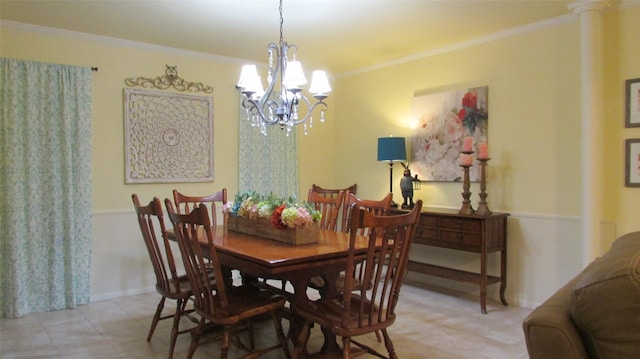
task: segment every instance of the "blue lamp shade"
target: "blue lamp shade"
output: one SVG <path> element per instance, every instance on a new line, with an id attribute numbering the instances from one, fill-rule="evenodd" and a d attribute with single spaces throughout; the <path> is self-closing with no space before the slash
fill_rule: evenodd
<path id="1" fill-rule="evenodd" d="M 406 156 L 405 137 L 385 137 L 378 139 L 378 161 L 402 161 L 406 160 Z"/>

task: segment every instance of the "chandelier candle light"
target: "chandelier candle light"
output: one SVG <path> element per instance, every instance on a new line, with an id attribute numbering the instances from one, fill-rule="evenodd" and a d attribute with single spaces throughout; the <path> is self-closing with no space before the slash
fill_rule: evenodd
<path id="1" fill-rule="evenodd" d="M 324 101 L 331 89 L 325 72 L 317 70 L 313 72 L 311 85 L 309 89 L 316 101 L 312 105 L 310 100 L 302 93 L 302 87 L 307 81 L 300 62 L 296 60 L 297 46 L 283 41 L 283 13 L 282 0 L 280 0 L 280 35 L 279 44 L 271 42 L 267 47 L 269 58 L 269 68 L 267 76 L 268 85 L 266 91 L 263 88 L 261 79 L 257 72 L 256 65 L 244 65 L 240 77 L 237 87 L 244 96 L 242 104 L 246 110 L 252 125 L 259 127 L 262 134 L 267 135 L 267 125 L 279 125 L 281 129 L 286 129 L 288 136 L 295 125 L 303 124 L 305 136 L 308 132 L 308 128 L 313 127 L 313 110 L 320 105 L 320 122 L 324 122 L 324 113 L 328 107 Z M 291 50 L 293 60 L 289 61 L 288 54 Z"/>

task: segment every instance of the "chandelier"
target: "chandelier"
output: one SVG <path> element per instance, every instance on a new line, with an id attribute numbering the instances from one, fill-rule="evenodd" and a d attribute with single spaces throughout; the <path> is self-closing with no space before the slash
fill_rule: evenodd
<path id="1" fill-rule="evenodd" d="M 310 100 L 302 93 L 302 87 L 307 81 L 300 62 L 296 60 L 297 46 L 283 41 L 283 19 L 282 0 L 280 0 L 279 10 L 280 16 L 280 35 L 279 44 L 272 42 L 267 47 L 269 55 L 269 68 L 267 76 L 268 85 L 265 91 L 262 85 L 262 78 L 258 75 L 256 65 L 243 65 L 237 87 L 243 95 L 242 105 L 246 111 L 252 126 L 259 127 L 262 134 L 267 135 L 267 126 L 276 125 L 290 133 L 295 125 L 303 124 L 305 136 L 313 125 L 313 112 L 315 108 L 320 106 L 320 122 L 324 122 L 324 113 L 328 107 L 324 101 L 331 90 L 325 71 L 313 71 L 311 84 L 309 89 L 316 101 L 312 105 Z M 287 57 L 291 51 L 292 61 Z"/>

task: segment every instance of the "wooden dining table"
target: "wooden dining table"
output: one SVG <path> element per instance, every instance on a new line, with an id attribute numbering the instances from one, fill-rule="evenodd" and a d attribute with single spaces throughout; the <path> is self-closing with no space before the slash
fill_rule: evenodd
<path id="1" fill-rule="evenodd" d="M 246 278 L 258 278 L 284 280 L 290 282 L 294 290 L 289 296 L 292 311 L 295 318 L 295 306 L 298 302 L 311 300 L 307 295 L 307 288 L 310 278 L 317 276 L 322 276 L 327 284 L 335 284 L 340 274 L 345 268 L 349 252 L 350 235 L 348 233 L 320 230 L 318 243 L 294 245 L 247 234 L 231 231 L 222 226 L 216 226 L 213 240 L 221 266 L 237 270 Z M 368 238 L 360 236 L 356 238 L 355 247 L 356 259 L 364 259 L 368 245 Z M 334 337 L 329 338 L 325 332 L 325 342 L 322 350 L 340 350 Z M 336 285 L 328 285 L 321 295 L 332 296 L 336 294 L 337 290 Z M 203 246 L 209 246 L 204 236 L 199 239 Z M 172 230 L 167 230 L 169 238 L 175 240 L 175 236 Z M 295 343 L 296 337 L 292 337 Z"/>

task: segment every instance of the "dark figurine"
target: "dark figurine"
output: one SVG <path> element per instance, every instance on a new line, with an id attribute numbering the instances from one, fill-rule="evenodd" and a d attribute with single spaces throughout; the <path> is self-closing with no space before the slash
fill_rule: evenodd
<path id="1" fill-rule="evenodd" d="M 402 163 L 404 169 L 404 173 L 400 183 L 401 192 L 403 197 L 403 203 L 401 208 L 406 209 L 410 209 L 414 207 L 413 196 L 413 179 L 408 164 Z"/>

